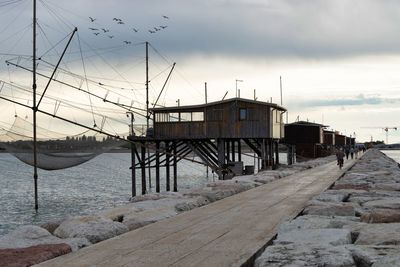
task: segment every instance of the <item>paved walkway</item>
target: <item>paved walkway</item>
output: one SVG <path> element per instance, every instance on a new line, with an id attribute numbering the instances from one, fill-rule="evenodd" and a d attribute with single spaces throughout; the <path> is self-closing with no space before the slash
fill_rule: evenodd
<path id="1" fill-rule="evenodd" d="M 264 247 L 276 235 L 279 224 L 294 217 L 302 210 L 309 199 L 325 190 L 342 175 L 343 171 L 352 166 L 355 162 L 348 160 L 341 172 L 335 162 L 330 163 L 289 176 L 213 203 L 178 215 L 174 217 L 158 222 L 99 243 L 74 253 L 69 254 L 41 264 L 40 266 L 203 266 L 239 266 L 252 261 L 253 256 Z"/>

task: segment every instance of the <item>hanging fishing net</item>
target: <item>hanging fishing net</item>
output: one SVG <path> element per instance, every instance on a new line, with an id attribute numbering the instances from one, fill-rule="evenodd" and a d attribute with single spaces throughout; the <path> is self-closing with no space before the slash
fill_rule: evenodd
<path id="1" fill-rule="evenodd" d="M 63 169 L 79 165 L 90 160 L 99 155 L 106 152 L 119 147 L 125 143 L 114 138 L 107 136 L 101 135 L 96 132 L 89 130 L 79 134 L 67 136 L 38 126 L 36 127 L 37 135 L 37 167 L 46 170 L 56 170 Z M 2 143 L 2 147 L 21 161 L 32 166 L 34 165 L 33 148 L 33 143 L 32 139 L 33 127 L 31 123 L 21 118 L 16 116 L 14 122 L 11 127 L 7 130 L 3 128 L 1 137 Z"/>

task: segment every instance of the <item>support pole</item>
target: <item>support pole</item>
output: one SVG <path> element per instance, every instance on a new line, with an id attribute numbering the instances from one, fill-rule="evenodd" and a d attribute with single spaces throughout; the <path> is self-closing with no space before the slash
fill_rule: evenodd
<path id="1" fill-rule="evenodd" d="M 275 141 L 275 164 L 278 166 L 280 164 L 279 161 L 279 145 L 278 141 Z"/>
<path id="2" fill-rule="evenodd" d="M 207 82 L 205 82 L 205 104 L 207 104 Z"/>
<path id="3" fill-rule="evenodd" d="M 231 158 L 234 163 L 236 161 L 235 152 L 235 140 L 232 140 L 231 145 L 232 156 Z"/>
<path id="4" fill-rule="evenodd" d="M 130 145 L 131 147 L 131 179 L 132 193 L 132 197 L 135 197 L 136 195 L 136 171 L 135 164 L 136 166 L 135 158 L 136 160 L 135 156 L 136 152 L 135 154 L 136 147 L 134 143 L 132 141 Z"/>
<path id="5" fill-rule="evenodd" d="M 176 141 L 174 141 L 173 144 L 173 191 L 176 192 L 178 191 L 177 186 L 177 152 Z"/>
<path id="6" fill-rule="evenodd" d="M 158 141 L 156 141 L 156 174 L 156 192 L 159 193 L 160 193 L 160 152 L 159 154 L 160 146 L 160 142 Z"/>
<path id="7" fill-rule="evenodd" d="M 37 22 L 36 13 L 36 0 L 33 0 L 33 82 L 32 86 L 33 92 L 33 104 L 32 108 L 33 112 L 33 150 L 34 172 L 33 176 L 34 180 L 34 188 L 35 208 L 36 212 L 38 209 L 38 184 L 37 161 L 37 138 L 36 125 L 37 121 L 36 114 L 37 116 L 36 95 L 36 90 L 37 86 L 36 81 L 36 26 Z"/>
<path id="8" fill-rule="evenodd" d="M 166 191 L 170 191 L 170 153 L 169 142 L 165 142 L 166 156 L 166 161 L 165 165 L 166 169 Z"/>
<path id="9" fill-rule="evenodd" d="M 146 151 L 145 143 L 142 142 L 141 145 L 141 175 L 142 191 L 142 195 L 146 194 L 146 171 L 145 167 Z"/>
<path id="10" fill-rule="evenodd" d="M 241 156 L 241 139 L 239 139 L 238 142 L 237 150 L 238 152 L 238 161 L 242 161 Z"/>

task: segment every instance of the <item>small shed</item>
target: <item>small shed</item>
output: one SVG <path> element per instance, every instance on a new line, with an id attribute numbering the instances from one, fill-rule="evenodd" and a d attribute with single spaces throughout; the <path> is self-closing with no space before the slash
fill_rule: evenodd
<path id="1" fill-rule="evenodd" d="M 347 142 L 346 144 L 346 136 L 339 133 L 340 132 L 335 132 L 335 145 L 338 147 L 342 147 L 346 146 Z"/>
<path id="2" fill-rule="evenodd" d="M 335 132 L 333 131 L 323 130 L 324 137 L 323 144 L 329 146 L 335 146 Z"/>
<path id="3" fill-rule="evenodd" d="M 308 122 L 309 121 L 300 121 L 292 123 L 285 125 L 285 137 L 284 142 L 288 144 L 296 146 L 296 155 L 308 158 L 314 158 L 318 157 L 322 155 L 322 145 L 324 141 L 324 135 L 323 131 L 327 126 L 321 124 Z"/>

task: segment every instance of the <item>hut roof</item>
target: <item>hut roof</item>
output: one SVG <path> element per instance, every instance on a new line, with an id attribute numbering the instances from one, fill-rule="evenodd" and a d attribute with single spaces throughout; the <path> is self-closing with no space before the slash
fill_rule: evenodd
<path id="1" fill-rule="evenodd" d="M 229 99 L 219 101 L 211 102 L 210 102 L 206 104 L 192 105 L 183 106 L 165 107 L 155 108 L 149 109 L 154 112 L 159 112 L 176 111 L 185 110 L 198 109 L 207 107 L 236 101 L 239 102 L 243 102 L 255 104 L 272 107 L 272 108 L 277 109 L 282 111 L 286 111 L 286 109 L 274 103 L 264 102 L 241 98 L 233 98 Z"/>
<path id="2" fill-rule="evenodd" d="M 324 128 L 330 127 L 327 125 L 325 125 L 317 123 L 310 122 L 306 121 L 297 121 L 299 122 L 295 122 L 287 124 L 285 125 L 294 125 L 309 126 L 318 126 Z"/>

